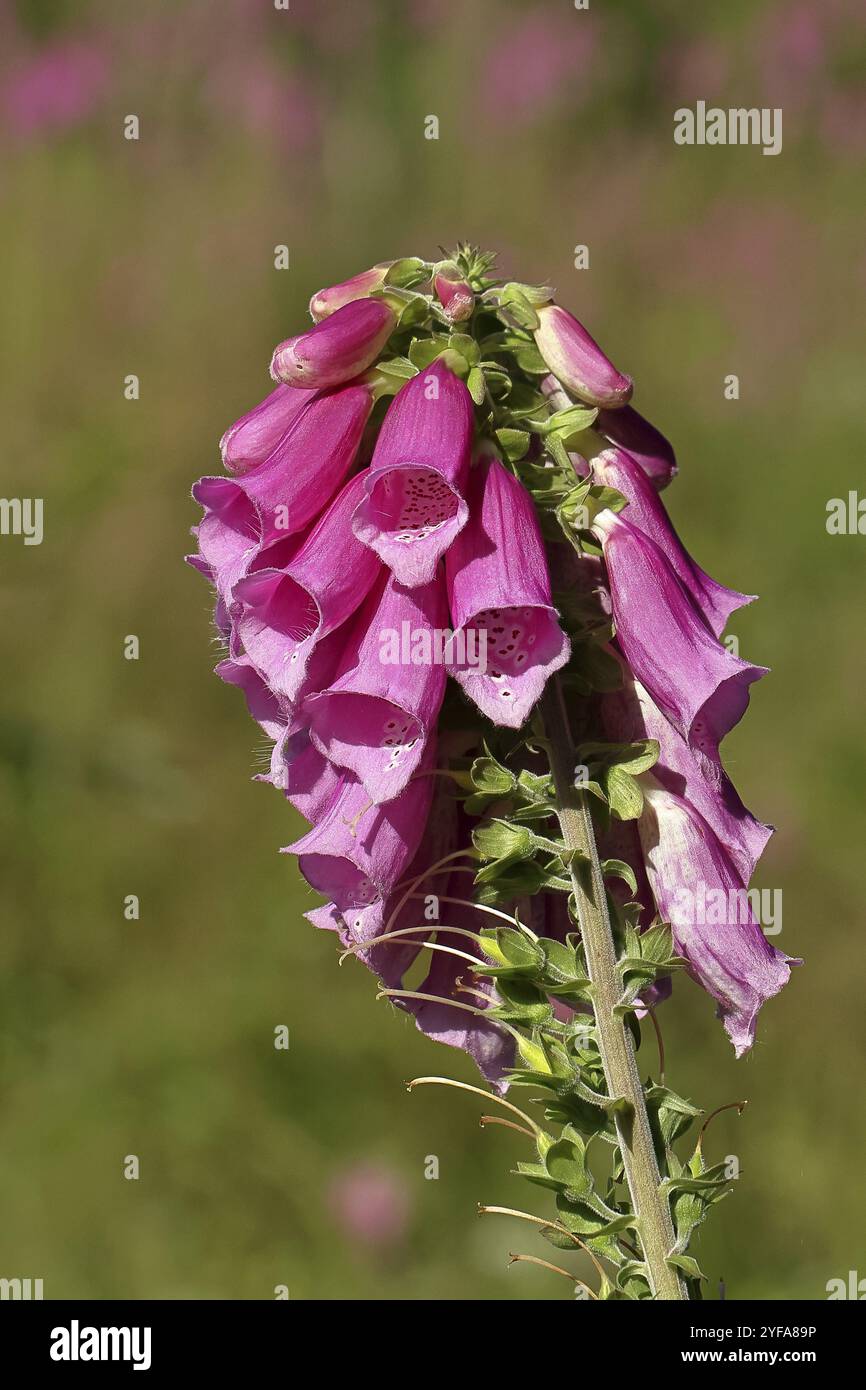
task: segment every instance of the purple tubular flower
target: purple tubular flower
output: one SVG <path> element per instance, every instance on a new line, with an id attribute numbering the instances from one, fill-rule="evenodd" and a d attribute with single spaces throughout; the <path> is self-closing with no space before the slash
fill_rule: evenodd
<path id="1" fill-rule="evenodd" d="M 597 516 L 592 528 L 601 536 L 610 585 L 618 642 L 631 670 L 666 717 L 693 748 L 713 756 L 726 733 L 740 720 L 748 704 L 750 684 L 766 673 L 766 668 L 756 667 L 738 659 L 714 637 L 658 545 L 624 517 L 607 510 Z"/>
<path id="2" fill-rule="evenodd" d="M 446 576 L 455 648 L 449 670 L 478 708 L 495 723 L 518 729 L 540 697 L 549 676 L 568 662 L 571 645 L 560 627 L 552 604 L 550 582 L 543 543 L 530 494 L 496 457 L 486 455 L 474 466 L 470 480 L 470 520 L 446 554 Z M 470 659 L 474 638 L 474 660 Z"/>
<path id="3" fill-rule="evenodd" d="M 747 810 L 721 765 L 717 749 L 696 750 L 687 743 L 656 706 L 644 688 L 627 677 L 621 690 L 604 694 L 600 700 L 601 715 L 607 737 L 618 742 L 629 742 L 646 738 L 658 741 L 660 749 L 659 759 L 652 769 L 653 776 L 663 788 L 684 798 L 711 829 L 745 884 L 750 882 L 755 867 L 773 831 L 772 827 L 759 821 Z"/>
<path id="4" fill-rule="evenodd" d="M 661 917 L 671 923 L 675 948 L 689 963 L 690 974 L 718 1001 L 719 1012 L 738 1057 L 753 1045 L 757 1013 L 764 1002 L 787 984 L 794 961 L 770 945 L 755 918 L 743 882 L 706 822 L 685 800 L 662 789 L 648 789 L 645 794 L 645 807 L 639 825 L 647 870 Z"/>
<path id="5" fill-rule="evenodd" d="M 281 384 L 259 404 L 233 424 L 222 437 L 220 444 L 223 465 L 230 474 L 242 474 L 264 462 L 295 423 L 305 407 L 315 397 L 316 391 L 289 387 Z"/>
<path id="6" fill-rule="evenodd" d="M 356 773 L 374 804 L 386 802 L 400 793 L 417 770 L 433 732 L 444 694 L 446 677 L 442 651 L 435 650 L 447 625 L 447 606 L 442 578 L 413 589 L 402 588 L 387 571 L 361 610 L 343 656 L 339 672 L 328 688 L 306 699 L 302 713 L 308 719 L 313 743 L 333 762 Z"/>
<path id="7" fill-rule="evenodd" d="M 680 540 L 660 499 L 638 463 L 621 448 L 606 449 L 593 460 L 593 470 L 598 481 L 621 492 L 628 500 L 627 519 L 658 545 L 716 637 L 722 634 L 733 611 L 754 601 L 755 596 L 743 594 L 720 585 L 702 570 L 692 559 Z"/>
<path id="8" fill-rule="evenodd" d="M 307 404 L 295 423 L 261 464 L 239 478 L 204 477 L 193 486 L 193 496 L 207 512 L 197 531 L 202 558 L 211 566 L 219 593 L 224 596 L 243 575 L 258 549 L 302 531 L 323 509 L 352 466 L 372 405 L 372 395 L 366 387 L 353 385 L 334 392 L 321 394 Z"/>
<path id="9" fill-rule="evenodd" d="M 601 407 L 616 408 L 625 405 L 631 397 L 633 386 L 632 379 L 617 370 L 577 319 L 560 306 L 550 303 L 535 309 L 540 322 L 534 334 L 537 347 L 546 364 L 566 389 L 589 404 Z"/>
<path id="10" fill-rule="evenodd" d="M 305 333 L 285 341 L 274 350 L 270 369 L 272 378 L 294 387 L 330 388 L 345 383 L 363 372 L 375 361 L 396 326 L 396 314 L 382 299 L 358 299 L 344 305 Z"/>
<path id="11" fill-rule="evenodd" d="M 343 773 L 339 789 L 324 813 L 312 829 L 284 851 L 298 856 L 300 870 L 311 886 L 331 900 L 340 912 L 380 905 L 387 899 L 419 845 L 431 803 L 434 778 L 418 774 L 399 796 L 382 806 L 373 806 L 361 782 L 350 772 Z M 431 741 L 421 772 L 430 771 L 435 744 Z"/>
<path id="12" fill-rule="evenodd" d="M 356 535 L 389 565 L 398 581 L 409 588 L 432 581 L 439 559 L 466 522 L 468 510 L 463 494 L 469 467 L 474 420 L 472 400 L 466 387 L 441 361 L 437 361 L 413 378 L 398 392 L 382 424 L 366 483 L 367 496 L 358 507 L 353 524 Z"/>
<path id="13" fill-rule="evenodd" d="M 442 266 L 433 277 L 433 285 L 445 315 L 451 324 L 462 322 L 472 316 L 475 304 L 475 296 L 470 285 L 461 276 L 456 267 Z"/>
<path id="14" fill-rule="evenodd" d="M 310 300 L 309 309 L 312 318 L 317 321 L 321 321 L 349 303 L 365 298 L 384 284 L 393 261 L 385 261 L 338 284 L 318 291 Z"/>
<path id="15" fill-rule="evenodd" d="M 286 566 L 258 571 L 239 581 L 233 592 L 242 609 L 235 621 L 239 640 L 272 689 L 294 702 L 306 678 L 308 663 L 317 646 L 357 610 L 382 569 L 379 558 L 357 539 L 351 529 L 352 514 L 364 493 L 364 474 L 359 474 L 347 483 Z"/>
<path id="16" fill-rule="evenodd" d="M 593 428 L 612 443 L 623 449 L 638 463 L 657 492 L 663 490 L 677 474 L 678 468 L 673 448 L 667 439 L 648 421 L 631 406 L 627 405 L 617 409 L 601 409 Z"/>

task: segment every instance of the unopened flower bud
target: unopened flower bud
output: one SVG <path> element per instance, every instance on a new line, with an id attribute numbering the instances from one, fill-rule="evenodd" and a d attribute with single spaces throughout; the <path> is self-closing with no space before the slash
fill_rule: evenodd
<path id="1" fill-rule="evenodd" d="M 326 388 L 336 386 L 352 379 L 368 368 L 376 359 L 393 331 L 397 320 L 394 311 L 380 299 L 362 299 L 344 305 L 307 332 L 282 343 L 275 349 L 270 368 L 272 378 L 292 386 Z"/>
<path id="2" fill-rule="evenodd" d="M 394 263 L 386 260 L 336 285 L 322 289 L 315 294 L 309 304 L 310 315 L 317 321 L 326 318 L 345 305 L 367 297 L 384 284 L 390 268 Z"/>
<path id="3" fill-rule="evenodd" d="M 563 385 L 582 400 L 596 406 L 613 408 L 626 404 L 632 394 L 633 384 L 631 378 L 619 372 L 576 318 L 558 305 L 549 304 L 536 308 L 539 324 L 534 336 L 539 352 L 550 369 Z"/>
<path id="4" fill-rule="evenodd" d="M 475 303 L 475 296 L 470 284 L 463 278 L 455 263 L 443 262 L 436 270 L 433 279 L 434 289 L 446 316 L 451 323 L 462 322 L 471 317 Z"/>

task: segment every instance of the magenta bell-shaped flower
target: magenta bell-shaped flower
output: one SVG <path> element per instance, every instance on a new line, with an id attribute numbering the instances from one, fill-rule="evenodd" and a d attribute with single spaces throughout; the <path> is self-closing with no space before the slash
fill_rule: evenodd
<path id="1" fill-rule="evenodd" d="M 354 385 L 316 395 L 305 407 L 293 425 L 262 463 L 238 478 L 206 477 L 194 485 L 193 496 L 207 511 L 198 529 L 199 550 L 204 561 L 211 566 L 219 592 L 224 596 L 246 572 L 253 556 L 260 548 L 301 532 L 322 510 L 346 476 L 355 459 L 373 401 L 368 387 Z"/>
<path id="2" fill-rule="evenodd" d="M 352 516 L 364 492 L 364 474 L 358 474 L 343 487 L 290 561 L 282 568 L 263 569 L 241 580 L 233 589 L 233 596 L 240 604 L 240 614 L 234 619 L 239 640 L 272 689 L 294 702 L 305 680 L 308 662 L 319 644 L 355 613 L 383 568 L 377 556 L 357 539 L 351 529 Z"/>
<path id="3" fill-rule="evenodd" d="M 316 927 L 337 931 L 344 945 L 365 943 L 382 934 L 388 924 L 391 931 L 420 925 L 418 900 L 410 896 L 406 898 L 406 886 L 423 875 L 423 891 L 444 894 L 449 877 L 449 866 L 440 867 L 441 860 L 456 849 L 458 836 L 456 807 L 452 798 L 443 794 L 442 783 L 429 776 L 426 781 L 431 785 L 431 803 L 423 833 L 399 887 L 369 905 L 341 910 L 333 901 L 305 915 Z M 357 952 L 358 957 L 390 987 L 396 988 L 417 957 L 425 940 L 435 928 L 427 923 L 425 931 L 404 939 L 375 944 Z"/>
<path id="4" fill-rule="evenodd" d="M 360 299 L 346 304 L 307 332 L 285 341 L 275 349 L 270 368 L 272 378 L 294 387 L 309 387 L 323 389 L 340 385 L 361 374 L 375 361 L 393 331 L 397 321 L 394 311 L 381 299 Z"/>
<path id="5" fill-rule="evenodd" d="M 732 612 L 754 601 L 754 597 L 726 588 L 715 581 L 695 563 L 681 542 L 660 498 L 638 463 L 625 450 L 614 448 L 605 450 L 593 459 L 593 472 L 598 482 L 622 492 L 629 504 L 626 513 L 627 520 L 652 539 L 661 549 L 678 578 L 689 593 L 715 636 L 721 636 Z"/>
<path id="6" fill-rule="evenodd" d="M 736 725 L 748 706 L 750 685 L 767 671 L 736 658 L 712 633 L 659 546 L 625 517 L 606 510 L 597 516 L 592 528 L 602 537 L 604 558 L 609 576 L 618 643 L 633 673 L 657 706 L 692 747 L 713 756 L 725 735 Z"/>
<path id="7" fill-rule="evenodd" d="M 547 366 L 567 390 L 589 404 L 601 407 L 621 407 L 632 397 L 633 380 L 617 370 L 586 330 L 572 314 L 556 304 L 546 304 L 535 309 L 540 323 L 534 334 L 537 347 Z"/>
<path id="8" fill-rule="evenodd" d="M 433 792 L 433 777 L 416 775 L 399 796 L 380 806 L 373 805 L 362 783 L 349 771 L 342 774 L 337 792 L 315 825 L 284 852 L 298 855 L 300 869 L 310 885 L 335 904 L 341 913 L 358 908 L 370 908 L 382 903 L 393 890 L 418 847 L 423 834 Z M 435 740 L 429 746 L 420 773 L 432 769 Z"/>
<path id="9" fill-rule="evenodd" d="M 455 637 L 449 670 L 483 714 L 498 724 L 516 728 L 523 724 L 542 693 L 548 677 L 568 661 L 571 644 L 560 627 L 552 601 L 549 576 L 544 547 L 531 498 L 520 482 L 491 453 L 481 458 L 473 468 L 469 488 L 470 520 L 446 553 L 446 575 L 451 616 Z"/>
<path id="10" fill-rule="evenodd" d="M 354 521 L 355 534 L 382 558 L 400 583 L 410 587 L 431 582 L 440 558 L 466 522 L 468 510 L 463 494 L 469 467 L 474 420 L 472 400 L 465 385 L 439 359 L 408 382 L 395 397 L 383 421 L 366 482 L 366 496 L 357 509 Z"/>
<path id="11" fill-rule="evenodd" d="M 639 827 L 649 877 L 661 917 L 670 922 L 676 951 L 689 962 L 690 973 L 718 1002 L 719 1012 L 738 1056 L 753 1045 L 757 1013 L 763 1003 L 787 984 L 793 960 L 770 945 L 754 915 L 744 884 L 706 822 L 686 800 L 663 789 L 648 789 Z"/>
<path id="12" fill-rule="evenodd" d="M 375 587 L 358 616 L 335 680 L 325 689 L 306 699 L 303 713 L 309 721 L 311 740 L 329 760 L 356 773 L 373 803 L 386 802 L 400 793 L 418 769 L 427 745 L 432 738 L 444 694 L 446 678 L 442 650 L 447 621 L 447 605 L 441 576 L 429 584 L 406 590 L 389 575 Z"/>
<path id="13" fill-rule="evenodd" d="M 665 789 L 682 795 L 710 827 L 747 886 L 772 832 L 772 827 L 757 820 L 745 807 L 721 764 L 717 748 L 697 750 L 689 745 L 657 707 L 641 684 L 631 679 L 624 667 L 622 688 L 606 693 L 598 700 L 605 734 L 615 742 L 630 742 L 646 739 L 657 740 L 660 748 L 659 758 L 653 769 L 653 776 Z"/>

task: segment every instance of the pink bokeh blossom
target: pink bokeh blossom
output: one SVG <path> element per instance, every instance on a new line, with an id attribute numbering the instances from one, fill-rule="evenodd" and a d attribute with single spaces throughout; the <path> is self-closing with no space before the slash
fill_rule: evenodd
<path id="1" fill-rule="evenodd" d="M 3 84 L 1 100 L 5 122 L 18 138 L 27 139 L 68 130 L 81 124 L 92 115 L 104 93 L 108 82 L 110 64 L 105 46 L 97 38 L 79 38 L 58 41 L 30 54 L 21 53 L 14 60 Z"/>
<path id="2" fill-rule="evenodd" d="M 378 1164 L 369 1163 L 347 1168 L 336 1176 L 330 1187 L 330 1204 L 342 1230 L 360 1245 L 381 1249 L 398 1245 L 405 1236 L 410 1214 L 409 1195 L 404 1181 L 390 1169 Z"/>

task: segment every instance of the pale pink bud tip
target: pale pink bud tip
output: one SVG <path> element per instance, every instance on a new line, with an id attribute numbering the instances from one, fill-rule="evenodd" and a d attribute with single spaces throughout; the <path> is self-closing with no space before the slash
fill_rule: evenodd
<path id="1" fill-rule="evenodd" d="M 475 296 L 470 285 L 461 278 L 457 270 L 448 268 L 437 273 L 434 278 L 434 289 L 446 316 L 451 323 L 463 322 L 472 316 L 475 304 Z"/>
<path id="2" fill-rule="evenodd" d="M 326 318 L 347 304 L 365 298 L 385 283 L 392 262 L 388 261 L 377 265 L 333 286 L 321 289 L 311 299 L 309 309 L 311 316 L 318 321 Z"/>

